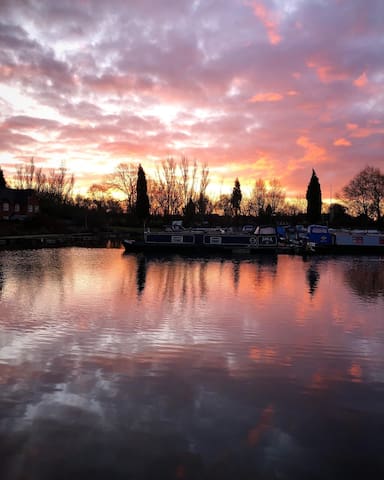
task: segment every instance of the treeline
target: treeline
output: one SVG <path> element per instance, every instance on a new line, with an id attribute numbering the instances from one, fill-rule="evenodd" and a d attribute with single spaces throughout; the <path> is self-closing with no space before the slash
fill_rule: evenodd
<path id="1" fill-rule="evenodd" d="M 296 213 L 305 210 L 305 204 L 303 200 L 292 205 L 287 204 L 284 191 L 278 179 L 272 179 L 269 183 L 262 179 L 256 181 L 250 197 L 245 197 L 242 193 L 239 178 L 235 179 L 232 194 L 221 194 L 216 198 L 210 198 L 207 192 L 210 181 L 210 171 L 206 164 L 200 165 L 195 161 L 190 161 L 186 156 L 177 161 L 173 158 L 169 158 L 161 162 L 157 167 L 155 173 L 152 177 L 146 177 L 147 183 L 147 190 L 150 206 L 150 213 L 154 216 L 201 216 L 214 214 L 235 217 L 240 215 L 253 216 L 258 216 L 268 212 L 272 215 L 279 212 Z M 135 212 L 137 196 L 137 165 L 130 163 L 121 163 L 110 177 L 101 184 L 93 185 L 90 190 L 93 194 L 98 193 L 104 195 L 108 192 L 119 191 L 125 198 L 125 210 L 129 215 Z"/>
<path id="2" fill-rule="evenodd" d="M 141 165 L 130 163 L 120 163 L 115 170 L 100 183 L 91 185 L 86 196 L 73 195 L 75 181 L 74 176 L 64 166 L 46 171 L 35 166 L 33 158 L 28 164 L 19 165 L 12 180 L 6 181 L 0 168 L 0 187 L 5 185 L 19 189 L 33 188 L 39 195 L 42 214 L 70 219 L 79 223 L 130 224 L 140 224 L 144 221 L 163 221 L 172 218 L 183 218 L 185 225 L 199 224 L 210 218 L 221 219 L 222 224 L 246 222 L 262 223 L 274 221 L 279 222 L 313 223 L 318 222 L 350 226 L 382 225 L 384 202 L 384 176 L 379 169 L 369 166 L 361 170 L 336 196 L 338 202 L 326 207 L 322 201 L 320 182 L 314 170 L 308 184 L 306 195 L 301 198 L 287 200 L 284 188 L 276 177 L 270 180 L 256 179 L 250 195 L 243 196 L 239 179 L 235 179 L 232 192 L 213 199 L 207 194 L 210 178 L 209 168 L 185 157 L 176 160 L 171 157 L 159 163 L 153 175 L 147 176 Z M 118 200 L 116 196 L 117 191 L 123 200 Z"/>

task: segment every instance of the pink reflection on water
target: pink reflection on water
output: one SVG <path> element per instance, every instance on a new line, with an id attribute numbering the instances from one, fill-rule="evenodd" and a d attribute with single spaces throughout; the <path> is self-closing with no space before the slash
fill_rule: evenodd
<path id="1" fill-rule="evenodd" d="M 1 354 L 5 358 L 22 359 L 29 355 L 41 355 L 43 350 L 68 351 L 82 361 L 87 358 L 108 368 L 108 361 L 120 371 L 118 356 L 125 367 L 147 361 L 155 369 L 166 362 L 176 362 L 189 355 L 198 365 L 198 359 L 204 357 L 211 367 L 226 368 L 232 376 L 246 374 L 258 365 L 274 365 L 284 369 L 301 369 L 302 358 L 317 354 L 335 358 L 344 354 L 359 361 L 366 353 L 367 343 L 381 333 L 377 313 L 383 306 L 383 270 L 380 262 L 361 269 L 346 261 L 303 260 L 299 257 L 257 258 L 243 260 L 197 259 L 155 259 L 125 255 L 118 250 L 67 249 L 22 254 L 23 259 L 11 255 L 3 265 L 5 273 L 1 297 L 1 313 L 0 324 L 4 329 L 5 342 Z M 314 366 L 311 373 L 304 373 L 309 385 L 320 385 L 324 375 L 338 378 L 339 374 L 326 369 L 324 373 Z M 375 281 L 369 282 L 369 302 L 365 302 L 367 291 L 356 278 L 350 279 L 351 270 L 355 278 L 361 271 L 365 280 L 372 272 Z M 349 362 L 343 366 L 344 376 L 351 374 Z M 379 353 L 374 345 L 369 352 L 376 358 Z M 358 335 L 361 339 L 356 340 L 347 334 Z M 358 378 L 355 368 L 353 378 Z"/>
<path id="2" fill-rule="evenodd" d="M 237 465 L 245 458 L 273 460 L 273 471 L 295 464 L 301 468 L 309 450 L 317 454 L 308 460 L 316 467 L 323 461 L 349 463 L 361 446 L 373 460 L 381 457 L 376 447 L 381 439 L 384 331 L 382 327 L 383 297 L 381 260 L 355 267 L 353 259 L 311 259 L 305 261 L 299 257 L 224 259 L 149 258 L 124 255 L 118 250 L 65 249 L 54 251 L 1 253 L 0 328 L 0 412 L 5 418 L 6 429 L 2 452 L 11 453 L 12 468 L 18 468 L 22 457 L 25 473 L 41 458 L 55 467 L 77 464 L 66 460 L 75 452 L 75 459 L 86 459 L 92 465 L 102 459 L 108 467 L 124 464 L 128 473 L 134 462 L 145 463 L 182 447 L 209 462 L 225 457 L 230 449 Z M 187 476 L 191 457 L 175 456 L 172 473 L 176 478 Z M 368 280 L 368 290 L 357 278 L 350 279 L 351 270 L 355 277 L 361 270 L 366 280 L 372 272 L 375 281 Z"/>

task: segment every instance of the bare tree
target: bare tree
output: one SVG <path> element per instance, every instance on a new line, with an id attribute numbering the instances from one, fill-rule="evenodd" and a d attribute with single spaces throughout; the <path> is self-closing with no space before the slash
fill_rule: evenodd
<path id="1" fill-rule="evenodd" d="M 283 189 L 279 180 L 274 177 L 270 182 L 270 186 L 267 192 L 267 196 L 266 197 L 267 201 L 271 208 L 272 214 L 276 213 L 284 206 L 285 198 L 285 193 Z"/>
<path id="2" fill-rule="evenodd" d="M 260 178 L 256 181 L 250 197 L 248 209 L 250 213 L 256 216 L 263 214 L 266 205 L 267 195 L 266 185 L 264 180 Z"/>
<path id="3" fill-rule="evenodd" d="M 306 213 L 307 203 L 306 199 L 303 197 L 298 196 L 290 202 L 286 202 L 283 209 L 286 214 L 288 215 L 295 216 L 299 214 L 303 214 Z"/>
<path id="4" fill-rule="evenodd" d="M 42 168 L 39 168 L 35 170 L 34 181 L 33 187 L 38 193 L 43 192 L 47 181 L 46 175 L 43 171 Z"/>
<path id="5" fill-rule="evenodd" d="M 181 213 L 182 209 L 182 184 L 178 181 L 177 174 L 177 164 L 174 158 L 170 157 L 161 162 L 161 167 L 157 169 L 158 184 L 160 188 L 158 191 L 158 201 L 161 206 L 164 215 L 173 215 Z"/>
<path id="6" fill-rule="evenodd" d="M 89 187 L 88 192 L 88 194 L 90 198 L 94 207 L 99 208 L 104 204 L 106 200 L 109 196 L 109 193 L 110 189 L 108 185 L 104 183 L 105 184 L 101 183 L 102 184 L 93 184 Z"/>
<path id="7" fill-rule="evenodd" d="M 182 203 L 183 209 L 185 209 L 190 199 L 194 199 L 196 187 L 197 163 L 195 159 L 191 165 L 188 157 L 183 156 L 180 160 L 179 164 L 180 178 L 181 187 L 180 187 L 182 199 Z"/>
<path id="8" fill-rule="evenodd" d="M 232 210 L 231 201 L 231 195 L 229 194 L 221 194 L 219 198 L 214 204 L 214 211 L 218 213 L 223 215 L 228 216 L 230 215 Z"/>
<path id="9" fill-rule="evenodd" d="M 183 157 L 177 162 L 173 157 L 169 157 L 161 162 L 157 167 L 156 172 L 156 179 L 148 179 L 147 184 L 148 194 L 151 206 L 151 213 L 155 215 L 159 214 L 166 215 L 171 215 L 182 214 L 191 200 L 198 206 L 200 213 L 205 213 L 209 207 L 209 200 L 206 195 L 206 191 L 209 183 L 209 168 L 205 163 L 199 171 L 198 163 L 194 160 L 192 164 L 187 157 Z"/>
<path id="10" fill-rule="evenodd" d="M 206 194 L 206 191 L 209 184 L 209 169 L 207 164 L 203 164 L 201 168 L 199 188 L 197 206 L 198 204 L 199 215 L 205 215 L 207 212 L 209 200 Z"/>
<path id="11" fill-rule="evenodd" d="M 199 195 L 206 195 L 206 191 L 209 184 L 209 170 L 208 166 L 205 162 L 201 167 L 200 178 L 199 191 Z"/>
<path id="12" fill-rule="evenodd" d="M 55 199 L 61 202 L 66 202 L 70 201 L 73 192 L 74 182 L 74 175 L 69 173 L 66 167 L 63 165 L 58 169 L 51 169 L 47 175 L 46 180 L 45 187 L 43 193 L 47 194 L 50 198 Z"/>
<path id="13" fill-rule="evenodd" d="M 34 188 L 35 167 L 34 163 L 34 159 L 35 158 L 31 157 L 29 164 L 22 164 L 17 167 L 16 172 L 16 176 L 14 180 L 15 186 L 18 189 L 30 189 Z"/>
<path id="14" fill-rule="evenodd" d="M 126 200 L 126 205 L 127 213 L 133 213 L 136 201 L 136 193 L 137 171 L 138 165 L 131 163 L 119 163 L 107 183 L 111 189 L 115 189 L 121 192 L 125 195 Z"/>
<path id="15" fill-rule="evenodd" d="M 179 166 L 181 175 L 181 181 L 182 185 L 181 189 L 182 195 L 182 200 L 184 208 L 186 207 L 188 201 L 189 183 L 189 162 L 188 158 L 184 156 L 184 157 L 181 158 Z"/>
<path id="16" fill-rule="evenodd" d="M 152 178 L 148 178 L 147 181 L 147 188 L 150 205 L 150 213 L 153 215 L 161 215 L 162 213 L 162 207 L 158 197 L 159 197 L 160 188 L 159 184 L 157 180 Z"/>
<path id="17" fill-rule="evenodd" d="M 29 164 L 23 164 L 18 167 L 16 171 L 16 175 L 14 181 L 15 188 L 22 189 L 33 189 L 39 194 L 45 198 L 65 203 L 71 200 L 75 181 L 73 174 L 69 172 L 64 163 L 57 169 L 51 169 L 46 173 L 40 168 L 36 168 L 33 157 L 31 158 Z"/>

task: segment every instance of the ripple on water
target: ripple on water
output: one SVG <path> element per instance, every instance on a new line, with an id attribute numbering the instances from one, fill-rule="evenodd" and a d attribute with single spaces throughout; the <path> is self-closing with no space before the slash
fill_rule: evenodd
<path id="1" fill-rule="evenodd" d="M 80 466 L 84 472 L 103 462 L 104 472 L 114 472 L 117 464 L 122 478 L 145 478 L 146 466 L 171 462 L 180 452 L 196 454 L 206 470 L 202 478 L 228 477 L 241 478 L 237 470 L 242 465 L 245 478 L 301 478 L 322 477 L 318 465 L 322 466 L 325 478 L 339 478 L 340 472 L 362 471 L 354 459 L 365 462 L 381 474 L 383 453 L 381 438 L 384 425 L 384 331 L 381 315 L 384 308 L 382 263 L 351 259 L 278 257 L 277 261 L 188 260 L 176 257 L 163 262 L 122 255 L 119 250 L 58 249 L 54 251 L 1 252 L 0 329 L 0 457 L 9 459 L 19 474 L 44 480 L 63 463 Z M 44 467 L 39 463 L 37 451 L 44 452 Z M 28 448 L 18 439 L 17 434 L 28 440 Z"/>

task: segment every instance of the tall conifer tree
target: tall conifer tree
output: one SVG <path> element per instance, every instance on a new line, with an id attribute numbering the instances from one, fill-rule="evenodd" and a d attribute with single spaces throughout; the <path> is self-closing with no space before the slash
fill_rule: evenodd
<path id="1" fill-rule="evenodd" d="M 144 170 L 141 165 L 139 165 L 137 177 L 137 188 L 136 211 L 136 215 L 140 220 L 145 221 L 149 216 L 150 205 L 147 190 L 147 183 L 145 174 Z"/>
<path id="2" fill-rule="evenodd" d="M 0 167 L 0 188 L 6 188 L 7 186 L 3 171 Z"/>
<path id="3" fill-rule="evenodd" d="M 240 206 L 242 198 L 242 194 L 239 180 L 240 179 L 236 178 L 231 197 L 231 204 L 234 212 L 236 216 L 239 214 L 240 210 Z"/>
<path id="4" fill-rule="evenodd" d="M 307 188 L 306 196 L 307 204 L 307 219 L 309 223 L 316 223 L 320 221 L 321 217 L 322 200 L 320 182 L 313 168 L 311 178 Z"/>

